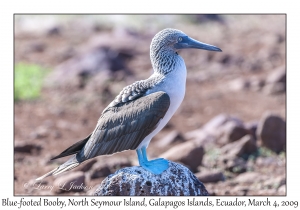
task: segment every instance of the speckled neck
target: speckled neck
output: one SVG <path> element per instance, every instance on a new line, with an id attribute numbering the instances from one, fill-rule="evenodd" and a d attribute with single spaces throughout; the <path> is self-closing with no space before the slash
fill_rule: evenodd
<path id="1" fill-rule="evenodd" d="M 178 62 L 180 62 L 180 56 L 176 53 L 176 49 L 174 48 L 174 44 L 175 44 L 179 33 L 180 34 L 184 35 L 184 33 L 176 29 L 169 29 L 169 28 L 163 30 L 156 34 L 152 40 L 150 48 L 150 57 L 152 65 L 154 72 L 159 73 L 165 75 L 167 74 L 176 68 Z"/>
<path id="2" fill-rule="evenodd" d="M 165 75 L 174 70 L 176 66 L 178 59 L 178 55 L 177 55 L 175 50 L 171 49 L 168 48 L 170 47 L 163 48 L 165 47 L 160 48 L 152 47 L 150 53 L 150 57 L 153 69 L 154 69 L 154 72 L 159 73 Z"/>

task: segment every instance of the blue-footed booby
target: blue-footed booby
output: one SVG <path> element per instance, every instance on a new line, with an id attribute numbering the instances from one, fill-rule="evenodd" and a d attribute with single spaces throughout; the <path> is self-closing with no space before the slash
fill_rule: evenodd
<path id="1" fill-rule="evenodd" d="M 188 36 L 180 30 L 167 28 L 156 34 L 152 40 L 150 48 L 150 58 L 154 72 L 148 79 L 142 80 L 125 87 L 107 107 L 103 111 L 93 132 L 87 137 L 71 146 L 57 156 L 51 159 L 55 159 L 71 155 L 74 155 L 63 164 L 37 179 L 40 180 L 51 175 L 56 175 L 74 168 L 89 159 L 102 155 L 106 155 L 128 150 L 136 150 L 140 166 L 155 174 L 160 174 L 168 168 L 168 161 L 162 158 L 152 160 L 148 161 L 146 150 L 152 138 L 166 125 L 180 105 L 183 100 L 185 93 L 187 70 L 183 58 L 178 53 L 179 49 L 193 48 L 214 51 L 221 51 L 221 49 L 215 46 L 200 42 Z"/>

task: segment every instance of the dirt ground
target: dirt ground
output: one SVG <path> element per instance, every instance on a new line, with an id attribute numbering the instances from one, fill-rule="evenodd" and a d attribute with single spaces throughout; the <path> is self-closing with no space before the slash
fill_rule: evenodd
<path id="1" fill-rule="evenodd" d="M 186 93 L 183 103 L 165 128 L 151 142 L 148 149 L 150 157 L 156 157 L 173 146 L 172 144 L 164 148 L 157 148 L 155 143 L 175 129 L 182 134 L 200 128 L 215 116 L 224 113 L 237 117 L 246 123 L 259 121 L 266 112 L 276 113 L 285 120 L 286 106 L 286 93 L 272 94 L 263 88 L 257 89 L 251 87 L 253 81 L 266 80 L 271 73 L 285 66 L 286 54 L 285 15 L 225 15 L 212 19 L 200 15 L 188 16 L 167 16 L 131 17 L 117 23 L 111 16 L 93 17 L 82 16 L 51 18 L 53 17 L 15 17 L 15 63 L 24 62 L 37 64 L 51 70 L 47 78 L 40 98 L 36 100 L 15 102 L 15 136 L 14 145 L 34 145 L 30 152 L 14 152 L 14 195 L 56 195 L 57 191 L 39 190 L 25 187 L 25 183 L 32 183 L 34 179 L 53 169 L 59 164 L 63 163 L 67 158 L 49 161 L 53 157 L 75 142 L 82 139 L 92 132 L 102 111 L 123 87 L 137 80 L 144 79 L 151 75 L 151 65 L 149 57 L 149 47 L 152 37 L 160 30 L 168 27 L 180 29 L 193 38 L 220 47 L 224 52 L 218 53 L 191 49 L 178 53 L 184 58 L 188 71 Z M 111 70 L 109 66 L 94 73 L 82 80 L 74 82 L 72 68 L 82 65 L 75 62 L 92 52 L 93 47 L 104 43 L 124 54 L 124 62 L 121 69 Z M 208 192 L 214 195 L 237 195 L 246 184 L 232 181 L 238 174 L 228 174 L 224 172 L 226 179 L 218 182 L 205 184 Z M 274 177 L 285 176 L 286 167 L 285 155 L 260 158 L 262 159 L 270 158 L 276 162 L 263 167 L 254 161 L 251 169 L 259 174 L 270 178 L 271 169 Z M 98 157 L 97 162 L 126 159 L 133 164 L 137 164 L 135 151 L 126 151 L 112 156 Z M 278 195 L 283 193 L 271 187 L 252 188 L 246 187 L 247 195 Z M 104 177 L 86 180 L 89 186 L 100 184 Z M 68 192 L 61 195 L 86 195 L 87 191 L 81 192 Z M 69 67 L 64 76 L 57 76 L 59 71 Z M 44 182 L 49 185 L 54 182 L 55 178 L 50 177 Z M 130 20 L 138 22 L 127 26 L 125 22 Z"/>

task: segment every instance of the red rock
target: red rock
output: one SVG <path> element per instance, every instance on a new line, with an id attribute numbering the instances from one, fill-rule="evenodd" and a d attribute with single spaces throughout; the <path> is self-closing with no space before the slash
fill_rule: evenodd
<path id="1" fill-rule="evenodd" d="M 279 116 L 271 113 L 265 113 L 261 119 L 258 125 L 257 132 L 257 136 L 262 145 L 277 153 L 278 153 L 285 150 L 286 146 L 286 124 L 284 120 Z"/>
<path id="2" fill-rule="evenodd" d="M 222 172 L 206 171 L 204 172 L 199 172 L 194 175 L 202 182 L 205 183 L 214 183 L 220 181 L 224 181 L 225 178 Z"/>
<path id="3" fill-rule="evenodd" d="M 246 135 L 239 140 L 226 145 L 221 148 L 221 152 L 227 156 L 234 157 L 241 157 L 244 155 L 248 155 L 255 152 L 257 149 L 256 142 L 251 135 Z"/>
<path id="4" fill-rule="evenodd" d="M 170 149 L 160 156 L 164 158 L 175 162 L 180 162 L 188 166 L 192 171 L 196 171 L 198 166 L 201 165 L 204 153 L 204 149 L 201 145 L 196 143 L 196 142 L 189 141 L 189 142 L 182 143 L 175 146 Z"/>
<path id="5" fill-rule="evenodd" d="M 34 152 L 38 152 L 43 148 L 39 145 L 28 143 L 16 143 L 14 147 L 14 151 L 17 153 L 26 153 L 30 154 Z"/>

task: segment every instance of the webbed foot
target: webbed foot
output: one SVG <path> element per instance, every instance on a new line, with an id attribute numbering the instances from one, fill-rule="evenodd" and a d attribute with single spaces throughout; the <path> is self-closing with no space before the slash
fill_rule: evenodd
<path id="1" fill-rule="evenodd" d="M 157 159 L 156 159 L 146 162 L 142 163 L 141 166 L 147 170 L 153 173 L 154 174 L 158 175 L 162 173 L 163 171 L 167 170 L 169 166 L 169 162 L 165 159 L 161 158 Z"/>
<path id="2" fill-rule="evenodd" d="M 169 165 L 169 164 L 168 160 L 161 158 L 156 159 L 149 161 L 148 161 L 146 152 L 146 148 L 144 147 L 140 149 L 138 149 L 136 150 L 138 157 L 140 165 L 145 169 L 153 173 L 154 174 L 158 175 L 162 173 L 164 171 L 168 169 Z"/>

